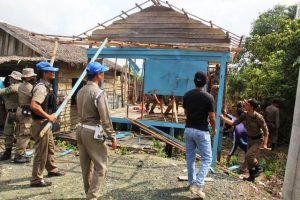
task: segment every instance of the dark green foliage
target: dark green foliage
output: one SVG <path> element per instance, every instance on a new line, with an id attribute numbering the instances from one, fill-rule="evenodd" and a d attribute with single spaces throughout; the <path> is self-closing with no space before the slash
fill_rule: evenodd
<path id="1" fill-rule="evenodd" d="M 295 6 L 286 7 L 284 6 L 275 6 L 273 9 L 261 14 L 257 20 L 253 24 L 251 35 L 246 41 L 246 52 L 241 56 L 243 62 L 240 61 L 239 71 L 231 76 L 228 82 L 229 86 L 228 91 L 231 97 L 237 96 L 240 98 L 248 98 L 255 97 L 261 102 L 263 107 L 275 99 L 281 102 L 280 108 L 281 126 L 281 132 L 288 136 L 291 128 L 295 99 L 300 62 L 300 19 L 294 20 L 296 10 Z"/>

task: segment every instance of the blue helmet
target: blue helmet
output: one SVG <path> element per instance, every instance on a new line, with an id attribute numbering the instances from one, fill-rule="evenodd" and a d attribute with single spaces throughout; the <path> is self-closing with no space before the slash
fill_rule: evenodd
<path id="1" fill-rule="evenodd" d="M 90 62 L 87 66 L 86 68 L 87 74 L 94 74 L 101 73 L 105 72 L 109 70 L 109 68 L 107 68 L 107 67 L 103 65 L 98 62 Z"/>
<path id="2" fill-rule="evenodd" d="M 43 71 L 48 71 L 55 72 L 59 71 L 59 69 L 52 66 L 51 66 L 49 62 L 45 61 L 42 61 L 38 63 L 37 62 L 36 66 L 38 70 Z"/>

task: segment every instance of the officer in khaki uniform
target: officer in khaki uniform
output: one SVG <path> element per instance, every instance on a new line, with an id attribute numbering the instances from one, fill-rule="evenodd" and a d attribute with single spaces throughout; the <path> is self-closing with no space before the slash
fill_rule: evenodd
<path id="1" fill-rule="evenodd" d="M 243 179 L 245 180 L 253 182 L 260 174 L 263 171 L 258 162 L 257 156 L 259 152 L 259 149 L 268 149 L 267 145 L 268 143 L 268 138 L 269 132 L 265 121 L 262 115 L 255 111 L 258 106 L 258 102 L 254 99 L 250 99 L 244 103 L 244 108 L 246 112 L 239 116 L 234 122 L 225 117 L 221 115 L 222 120 L 231 125 L 235 126 L 242 122 L 247 130 L 247 150 L 245 158 L 245 162 L 247 163 L 250 177 Z"/>
<path id="2" fill-rule="evenodd" d="M 33 69 L 31 68 L 24 68 L 22 72 L 22 77 L 23 81 L 20 85 L 18 90 L 19 106 L 17 110 L 17 119 L 18 125 L 17 136 L 16 149 L 14 161 L 16 163 L 25 163 L 30 162 L 30 158 L 25 156 L 25 151 L 30 140 L 31 134 L 31 126 L 32 122 L 30 106 L 32 97 L 32 90 L 34 83 L 35 85 L 36 75 L 38 74 L 35 74 Z"/>
<path id="3" fill-rule="evenodd" d="M 111 139 L 113 148 L 114 150 L 116 147 L 116 141 L 115 136 L 107 105 L 107 99 L 105 93 L 99 86 L 104 78 L 104 72 L 109 69 L 97 62 L 92 62 L 87 65 L 88 83 L 82 88 L 81 88 L 77 94 L 77 103 L 78 115 L 80 119 L 80 123 L 77 129 L 77 141 L 79 148 L 80 161 L 82 172 L 84 187 L 87 199 L 97 199 L 100 195 L 100 191 L 103 184 L 107 173 L 107 156 L 108 158 L 107 148 L 104 142 L 104 135 L 107 135 Z"/>
<path id="4" fill-rule="evenodd" d="M 10 86 L 6 88 L 2 89 L 0 89 L 0 96 L 2 96 L 4 100 L 7 113 L 4 129 L 5 143 L 5 151 L 1 158 L 0 157 L 0 161 L 11 159 L 11 155 L 13 144 L 15 140 L 16 120 L 16 112 L 18 105 L 18 91 L 19 83 L 22 79 L 21 78 L 22 74 L 20 72 L 14 71 L 9 75 L 10 79 Z"/>
<path id="5" fill-rule="evenodd" d="M 32 93 L 32 98 L 30 106 L 32 113 L 32 136 L 36 142 L 35 153 L 33 164 L 31 187 L 46 187 L 52 185 L 52 183 L 43 179 L 43 172 L 45 168 L 48 172 L 48 177 L 58 176 L 62 176 L 66 173 L 59 171 L 54 161 L 54 143 L 52 130 L 50 128 L 41 138 L 40 133 L 48 121 L 52 122 L 56 121 L 57 117 L 53 114 L 56 110 L 56 98 L 53 92 L 52 86 L 49 82 L 55 78 L 55 73 L 59 69 L 52 67 L 47 61 L 43 61 L 36 64 L 38 71 L 42 77 L 39 81 L 33 88 Z"/>

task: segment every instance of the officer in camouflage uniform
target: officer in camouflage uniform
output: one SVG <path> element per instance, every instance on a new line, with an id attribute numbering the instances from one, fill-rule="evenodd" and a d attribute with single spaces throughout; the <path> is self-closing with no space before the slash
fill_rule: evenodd
<path id="1" fill-rule="evenodd" d="M 7 114 L 4 128 L 5 144 L 5 150 L 4 154 L 0 157 L 0 161 L 11 159 L 11 155 L 13 144 L 15 140 L 16 120 L 16 112 L 18 105 L 18 93 L 19 83 L 22 79 L 21 78 L 22 74 L 20 72 L 14 71 L 9 75 L 10 79 L 10 84 L 7 88 L 1 89 L 0 90 L 0 96 L 2 96 L 4 100 Z"/>
<path id="2" fill-rule="evenodd" d="M 108 155 L 107 148 L 104 142 L 105 141 L 103 136 L 107 134 L 112 142 L 113 149 L 116 149 L 116 139 L 109 113 L 107 103 L 107 98 L 103 90 L 99 86 L 104 78 L 104 72 L 109 69 L 97 62 L 92 62 L 87 65 L 88 83 L 82 88 L 81 88 L 77 94 L 77 103 L 78 115 L 80 120 L 80 124 L 77 128 L 77 141 L 79 148 L 80 161 L 82 172 L 84 187 L 87 199 L 97 199 L 100 195 L 101 188 L 104 183 L 107 172 L 107 163 Z"/>
<path id="3" fill-rule="evenodd" d="M 262 173 L 262 169 L 258 162 L 257 156 L 259 152 L 259 149 L 268 149 L 267 145 L 268 143 L 268 138 L 269 132 L 265 121 L 262 115 L 255 111 L 258 106 L 257 100 L 253 99 L 249 99 L 251 100 L 246 101 L 244 105 L 245 112 L 237 118 L 234 122 L 228 119 L 221 115 L 221 119 L 225 121 L 225 123 L 235 126 L 243 122 L 243 123 L 247 130 L 247 150 L 245 158 L 245 162 L 247 163 L 250 177 L 243 179 L 245 180 L 254 182 L 252 181 Z"/>
<path id="4" fill-rule="evenodd" d="M 50 81 L 55 78 L 55 73 L 59 69 L 52 67 L 47 61 L 42 61 L 36 65 L 39 73 L 41 73 L 41 78 L 37 84 L 33 87 L 31 104 L 30 104 L 32 119 L 32 136 L 36 142 L 35 153 L 33 164 L 32 176 L 31 183 L 31 187 L 44 187 L 51 186 L 52 183 L 43 179 L 43 172 L 45 168 L 48 172 L 48 177 L 59 176 L 65 175 L 64 171 L 59 171 L 55 163 L 54 152 L 54 142 L 52 130 L 50 129 L 42 136 L 39 134 L 48 122 L 55 122 L 57 118 L 54 113 L 56 110 L 56 97 L 54 94 Z"/>
<path id="5" fill-rule="evenodd" d="M 19 102 L 19 106 L 17 110 L 17 120 L 18 124 L 17 139 L 15 156 L 14 161 L 16 163 L 25 163 L 30 162 L 30 158 L 25 156 L 25 151 L 30 140 L 31 134 L 31 126 L 32 122 L 30 106 L 31 101 L 32 97 L 32 90 L 34 83 L 35 85 L 36 78 L 36 74 L 35 74 L 33 69 L 31 68 L 24 68 L 22 72 L 22 77 L 23 81 L 20 85 L 18 91 Z"/>

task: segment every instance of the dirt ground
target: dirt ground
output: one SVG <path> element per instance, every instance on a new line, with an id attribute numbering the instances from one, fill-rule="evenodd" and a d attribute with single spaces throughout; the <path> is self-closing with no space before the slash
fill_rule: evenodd
<path id="1" fill-rule="evenodd" d="M 133 200 L 131 199 L 140 200 L 148 199 L 155 200 L 168 200 L 172 199 L 176 200 L 193 199 L 198 199 L 188 192 L 187 182 L 177 180 L 178 176 L 186 175 L 185 168 L 185 161 L 165 158 L 160 157 L 143 153 L 124 155 L 120 155 L 110 150 L 109 171 L 106 183 L 103 189 L 103 196 L 99 199 L 118 200 Z M 66 176 L 51 178 L 53 185 L 47 188 L 29 188 L 29 182 L 31 175 L 32 163 L 21 165 L 14 164 L 10 161 L 4 162 L 0 162 L 0 199 L 84 199 L 85 197 L 81 176 L 81 171 L 79 161 L 79 157 L 73 154 L 62 157 L 57 157 L 58 166 L 66 172 Z M 206 183 L 205 191 L 207 195 L 206 199 L 234 199 L 238 200 L 247 199 L 256 200 L 273 199 L 268 193 L 257 185 L 244 182 L 240 179 L 228 176 L 221 172 L 209 175 L 215 181 Z"/>

